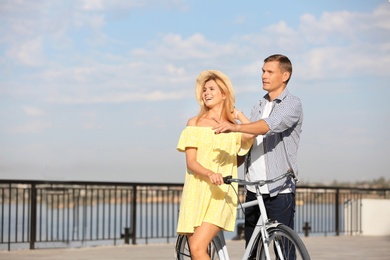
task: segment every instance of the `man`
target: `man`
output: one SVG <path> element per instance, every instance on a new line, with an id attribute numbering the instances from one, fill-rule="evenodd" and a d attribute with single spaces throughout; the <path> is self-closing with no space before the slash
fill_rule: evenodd
<path id="1" fill-rule="evenodd" d="M 303 119 L 303 113 L 300 99 L 292 95 L 286 88 L 292 73 L 292 65 L 287 56 L 277 54 L 270 56 L 264 60 L 262 77 L 263 89 L 268 92 L 253 108 L 251 114 L 251 118 L 252 123 L 244 124 L 235 124 L 221 123 L 214 127 L 215 133 L 228 132 L 241 132 L 255 135 L 257 136 L 251 149 L 245 159 L 245 178 L 250 181 L 254 181 L 264 179 L 272 179 L 289 171 L 293 171 L 296 176 L 298 172 L 297 163 L 297 153 Z M 294 229 L 295 195 L 295 183 L 293 179 L 289 178 L 261 187 L 268 215 L 271 220 L 276 220 Z M 245 216 L 245 232 L 246 243 L 247 245 L 259 217 L 259 210 L 256 206 L 246 209 Z M 251 186 L 247 187 L 246 201 L 256 200 L 255 189 Z"/>

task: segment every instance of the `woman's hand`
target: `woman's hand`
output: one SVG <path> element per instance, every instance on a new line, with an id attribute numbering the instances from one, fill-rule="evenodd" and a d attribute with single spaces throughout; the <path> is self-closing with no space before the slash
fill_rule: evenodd
<path id="1" fill-rule="evenodd" d="M 224 184 L 223 177 L 220 173 L 210 173 L 208 176 L 211 183 L 215 185 L 220 185 Z"/>

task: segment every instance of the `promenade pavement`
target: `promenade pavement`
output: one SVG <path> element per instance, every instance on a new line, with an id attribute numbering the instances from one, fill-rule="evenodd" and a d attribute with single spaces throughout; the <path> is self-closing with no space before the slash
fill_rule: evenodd
<path id="1" fill-rule="evenodd" d="M 174 259 L 174 244 L 151 244 L 108 246 L 104 246 L 84 248 L 52 249 L 21 250 L 7 251 L 0 251 L 0 259 L 13 260 L 33 260 L 37 259 L 44 260 L 65 260 L 69 259 L 76 260 L 82 260 L 86 259 L 101 260 L 105 259 L 110 260 L 129 259 L 134 260 L 153 259 L 157 260 Z M 313 260 L 340 259 L 355 259 L 390 260 L 390 237 L 376 236 L 340 236 L 324 237 L 304 237 L 302 238 Z M 229 240 L 227 243 L 231 260 L 241 259 L 244 249 L 244 241 L 235 241 Z"/>

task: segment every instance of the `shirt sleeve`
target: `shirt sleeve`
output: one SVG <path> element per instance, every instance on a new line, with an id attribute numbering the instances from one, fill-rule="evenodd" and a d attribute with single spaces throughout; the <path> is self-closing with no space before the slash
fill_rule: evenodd
<path id="1" fill-rule="evenodd" d="M 290 128 L 297 123 L 302 115 L 302 106 L 301 102 L 299 98 L 293 96 L 289 96 L 289 97 L 283 100 L 278 104 L 276 104 L 272 112 L 268 118 L 264 118 L 264 120 L 268 125 L 270 129 L 266 135 L 270 134 L 279 133 L 284 131 Z"/>
<path id="2" fill-rule="evenodd" d="M 177 150 L 181 152 L 184 152 L 187 147 L 198 147 L 198 139 L 194 128 L 192 128 L 186 127 L 182 132 L 179 139 L 177 147 Z"/>

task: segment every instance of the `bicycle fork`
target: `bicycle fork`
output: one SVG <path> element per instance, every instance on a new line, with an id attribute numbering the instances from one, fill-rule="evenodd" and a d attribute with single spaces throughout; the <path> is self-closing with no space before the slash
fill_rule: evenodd
<path id="1" fill-rule="evenodd" d="M 269 245 L 269 236 L 265 226 L 261 223 L 262 221 L 260 218 L 259 221 L 256 226 L 253 232 L 255 234 L 260 234 L 261 238 L 261 240 L 257 241 L 258 243 L 262 243 L 263 245 L 264 252 L 266 257 L 266 260 L 270 260 Z M 252 236 L 248 244 L 248 246 L 252 246 L 252 250 L 246 250 L 244 255 L 242 259 L 247 259 L 251 256 L 250 255 L 254 253 L 255 255 L 257 252 L 257 248 L 254 246 L 258 246 L 260 245 L 256 244 L 256 240 L 259 236 Z"/>
<path id="2" fill-rule="evenodd" d="M 260 231 L 263 243 L 264 252 L 265 254 L 266 260 L 271 260 L 270 252 L 269 249 L 270 243 L 270 239 L 269 235 L 270 235 L 267 230 L 268 225 L 266 224 L 267 225 L 255 227 L 258 228 L 260 228 Z M 282 248 L 282 246 L 279 239 L 274 238 L 274 245 L 273 245 L 276 250 L 276 251 L 278 258 L 276 259 L 285 260 Z"/>
<path id="3" fill-rule="evenodd" d="M 267 227 L 266 223 L 268 222 L 268 217 L 266 211 L 265 205 L 261 195 L 259 187 L 256 186 L 256 194 L 261 214 L 259 220 L 257 224 L 260 224 L 260 230 L 262 238 L 264 249 L 265 255 L 267 260 L 271 260 L 270 254 L 269 251 L 269 235 L 267 231 Z"/>
<path id="4" fill-rule="evenodd" d="M 266 260 L 271 260 L 271 258 L 269 248 L 270 241 L 269 234 L 267 230 L 268 225 L 269 227 L 268 217 L 266 213 L 266 210 L 265 205 L 263 200 L 258 197 L 257 196 L 259 206 L 262 213 L 257 224 L 256 228 L 260 228 L 260 230 L 262 238 Z M 276 238 L 274 247 L 275 246 L 280 260 L 284 260 L 284 259 L 280 243 Z M 256 191 L 259 193 L 259 190 Z"/>
<path id="5" fill-rule="evenodd" d="M 261 234 L 264 248 L 265 255 L 267 260 L 271 260 L 270 254 L 269 251 L 269 237 L 265 227 L 264 226 L 261 230 Z"/>

